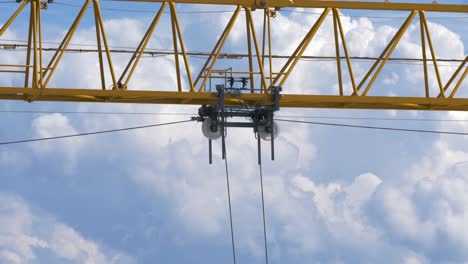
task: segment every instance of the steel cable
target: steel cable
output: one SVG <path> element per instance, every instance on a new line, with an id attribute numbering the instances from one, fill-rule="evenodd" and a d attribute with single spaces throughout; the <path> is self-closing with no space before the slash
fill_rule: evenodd
<path id="1" fill-rule="evenodd" d="M 236 264 L 235 242 L 234 239 L 233 221 L 232 212 L 231 198 L 230 189 L 230 183 L 229 178 L 228 163 L 227 158 L 226 151 L 224 152 L 225 156 L 225 169 L 227 186 L 228 202 L 229 207 L 230 227 L 231 236 L 232 248 L 233 259 L 233 263 Z"/>
<path id="2" fill-rule="evenodd" d="M 397 131 L 406 132 L 413 132 L 422 133 L 437 134 L 460 135 L 468 135 L 468 133 L 466 132 L 441 131 L 432 130 L 414 129 L 399 128 L 385 127 L 372 126 L 356 125 L 347 124 L 318 122 L 306 121 L 297 120 L 279 119 L 275 119 L 278 121 L 285 122 L 298 123 L 318 125 L 327 126 L 343 127 L 354 128 L 368 129 L 381 130 Z"/>
<path id="3" fill-rule="evenodd" d="M 101 134 L 119 132 L 133 130 L 149 128 L 169 125 L 176 124 L 191 122 L 193 122 L 193 120 L 185 120 L 183 121 L 177 121 L 157 124 L 141 126 L 130 127 L 118 129 L 106 130 L 90 132 L 81 133 L 73 134 L 58 136 L 38 138 L 32 139 L 21 140 L 1 142 L 0 141 L 0 145 L 8 145 L 34 142 L 51 140 L 69 138 L 76 137 L 80 137 L 84 136 Z"/>
<path id="4" fill-rule="evenodd" d="M 125 112 L 119 111 L 115 112 L 109 111 L 64 111 L 42 110 L 37 110 L 12 109 L 8 110 L 0 110 L 0 113 L 11 114 L 52 114 L 57 113 L 61 114 L 96 115 L 153 115 L 182 116 L 193 116 L 193 113 L 183 112 Z M 277 115 L 276 117 L 281 118 L 290 118 L 313 119 L 319 119 L 350 120 L 357 121 L 355 120 L 370 121 L 401 121 L 424 122 L 468 122 L 468 119 L 452 119 L 430 118 L 408 118 L 380 117 L 364 116 L 360 117 L 352 116 L 333 116 L 311 115 Z"/>
<path id="5" fill-rule="evenodd" d="M 266 264 L 268 264 L 269 263 L 268 258 L 268 249 L 267 242 L 266 223 L 265 209 L 264 200 L 264 192 L 263 179 L 262 164 L 261 162 L 259 163 L 261 190 L 261 195 L 262 207 L 263 223 L 264 241 L 265 258 Z"/>

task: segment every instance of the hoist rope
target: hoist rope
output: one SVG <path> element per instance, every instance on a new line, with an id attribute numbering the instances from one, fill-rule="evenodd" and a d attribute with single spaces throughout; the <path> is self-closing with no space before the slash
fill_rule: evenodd
<path id="1" fill-rule="evenodd" d="M 265 208 L 264 201 L 264 194 L 263 177 L 262 164 L 260 161 L 259 165 L 260 175 L 261 194 L 262 207 L 263 223 L 264 242 L 265 258 L 266 264 L 268 264 L 268 248 L 267 243 L 266 224 Z"/>
<path id="2" fill-rule="evenodd" d="M 225 153 L 225 169 L 226 177 L 227 189 L 228 199 L 229 211 L 230 225 L 231 239 L 232 245 L 233 263 L 236 264 L 235 242 L 234 239 L 233 221 L 232 212 L 231 198 L 230 187 L 229 175 L 228 166 L 227 156 Z"/>

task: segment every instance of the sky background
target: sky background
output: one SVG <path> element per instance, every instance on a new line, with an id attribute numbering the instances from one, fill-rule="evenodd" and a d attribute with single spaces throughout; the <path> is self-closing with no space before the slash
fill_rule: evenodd
<path id="1" fill-rule="evenodd" d="M 28 144 L 0 146 L 0 263 L 230 263 L 232 258 L 224 164 L 220 157 L 220 144 L 215 141 L 213 166 L 208 164 L 206 141 L 197 122 L 164 127 L 103 135 Z M 280 123 L 281 134 L 276 141 L 276 161 L 269 161 L 269 147 L 263 147 L 266 218 L 270 263 L 468 263 L 468 137 L 379 131 Z M 256 141 L 251 130 L 229 129 L 227 141 L 233 211 L 233 220 L 238 263 L 264 263 L 262 219 Z M 182 116 L 144 115 L 34 114 L 1 113 L 0 141 L 35 138 L 166 122 L 189 118 Z M 428 118 L 446 120 L 437 122 L 408 121 L 344 120 L 340 123 L 456 131 L 468 131 L 467 112 L 382 111 L 315 109 L 281 109 L 278 115 L 399 118 Z M 351 56 L 378 56 L 408 14 L 404 12 L 371 12 L 342 10 L 342 18 Z M 103 14 L 110 45 L 114 47 L 136 47 L 150 22 L 160 4 L 116 3 L 102 1 Z M 429 26 L 438 58 L 464 59 L 468 41 L 467 14 L 431 14 Z M 25 102 L 2 101 L 0 110 L 147 112 L 196 113 L 197 106 L 145 105 Z M 232 13 L 228 12 L 181 13 L 179 17 L 188 51 L 210 51 Z M 336 64 L 332 62 L 301 61 L 283 88 L 288 93 L 337 94 Z M 274 54 L 290 54 L 317 18 L 319 10 L 285 9 L 272 19 Z M 371 95 L 423 96 L 424 92 L 422 65 L 388 64 L 371 91 Z M 66 54 L 51 82 L 50 87 L 100 88 L 97 54 Z M 176 84 L 173 57 L 143 58 L 128 89 L 175 90 Z M 43 14 L 44 41 L 59 42 L 76 15 L 80 1 L 57 0 Z M 328 18 L 307 50 L 308 55 L 334 55 L 332 21 Z M 421 57 L 419 24 L 412 24 L 393 57 Z M 150 49 L 170 49 L 172 44 L 168 14 L 164 15 L 149 45 Z M 9 43 L 27 39 L 27 11 L 0 38 L 0 43 Z M 236 23 L 224 51 L 241 53 L 246 51 L 245 23 Z M 71 43 L 95 44 L 95 37 L 90 9 Z M 177 5 L 179 12 L 232 11 L 233 7 L 219 6 Z M 24 63 L 24 52 L 0 50 L 0 63 Z M 22 75 L 1 74 L 0 86 L 22 86 Z M 216 68 L 246 69 L 246 60 L 220 60 Z M 19 5 L 15 3 L 1 3 L 0 8 L 0 26 Z M 362 76 L 372 64 L 353 61 L 356 76 Z M 125 55 L 114 55 L 117 73 L 122 71 L 129 57 Z M 442 79 L 446 82 L 456 67 L 450 65 L 441 67 Z M 198 72 L 204 61 L 191 56 L 190 61 L 193 72 Z M 457 95 L 467 97 L 468 85 L 466 80 Z M 431 68 L 431 93 L 436 94 L 435 76 Z M 257 28 L 263 18 L 258 10 L 254 15 Z M 350 78 L 344 78 L 345 91 L 351 91 Z M 114 11 L 109 8 L 145 11 L 141 12 Z M 465 0 L 438 2 L 468 4 Z M 277 60 L 274 67 L 279 68 L 285 61 Z M 394 16 L 400 19 L 365 18 Z M 241 14 L 238 22 L 246 21 Z"/>

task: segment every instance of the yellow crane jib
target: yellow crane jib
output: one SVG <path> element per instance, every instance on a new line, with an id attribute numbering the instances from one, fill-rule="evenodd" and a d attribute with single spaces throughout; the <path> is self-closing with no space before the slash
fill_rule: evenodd
<path id="1" fill-rule="evenodd" d="M 225 94 L 223 101 L 226 106 L 274 106 L 275 98 L 271 88 L 281 87 L 283 91 L 278 103 L 282 107 L 373 109 L 446 110 L 468 110 L 468 98 L 460 96 L 468 71 L 468 56 L 457 58 L 440 58 L 436 54 L 427 15 L 432 12 L 447 16 L 468 14 L 468 4 L 436 4 L 381 2 L 291 0 L 179 0 L 169 1 L 147 0 L 122 0 L 106 1 L 107 5 L 117 2 L 126 2 L 129 7 L 136 2 L 154 3 L 157 9 L 144 34 L 135 48 L 115 48 L 109 40 L 104 21 L 106 8 L 102 8 L 100 0 L 82 0 L 67 4 L 77 7 L 76 16 L 59 43 L 51 44 L 42 37 L 43 15 L 48 9 L 64 7 L 52 1 L 30 0 L 18 0 L 14 11 L 7 15 L 5 10 L 1 10 L 0 48 L 9 51 L 22 52 L 25 56 L 24 62 L 9 63 L 0 57 L 0 99 L 9 100 L 83 102 L 213 105 L 219 104 L 219 97 L 212 87 L 223 82 L 225 87 L 242 86 L 240 94 Z M 405 13 L 405 19 L 377 57 L 354 56 L 351 52 L 342 19 L 342 10 L 372 10 Z M 189 51 L 187 43 L 194 40 L 185 37 L 186 33 L 182 29 L 176 4 L 199 4 L 233 6 L 223 30 L 205 51 Z M 309 28 L 290 54 L 275 54 L 275 43 L 272 39 L 272 32 L 278 24 L 272 22 L 275 12 L 283 12 L 285 8 L 302 8 L 318 12 Z M 64 55 L 73 52 L 81 54 L 95 53 L 99 79 L 87 87 L 52 87 L 51 82 L 63 60 Z M 385 66 L 392 63 L 396 66 L 408 63 L 418 63 L 417 73 L 424 77 L 419 89 L 419 95 L 412 96 L 384 93 L 376 95 L 376 83 Z M 319 93 L 314 89 L 307 89 L 308 83 L 299 84 L 304 90 L 301 94 L 293 93 L 287 81 L 299 71 L 297 65 L 304 60 L 333 61 L 336 65 L 336 88 L 327 88 L 325 94 Z M 134 85 L 134 76 L 141 65 L 142 56 L 174 56 L 174 69 L 169 69 L 177 81 L 174 87 L 155 87 L 150 90 L 142 90 Z M 421 42 L 421 57 L 401 58 L 392 56 L 411 25 L 417 25 Z M 86 14 L 91 14 L 96 35 L 95 45 L 75 48 L 73 40 Z M 333 39 L 335 54 L 330 56 L 312 56 L 305 50 L 314 44 L 319 30 L 328 30 Z M 224 49 L 236 23 L 244 23 L 247 50 L 227 54 Z M 173 47 L 167 50 L 154 50 L 147 47 L 157 27 L 169 26 Z M 16 20 L 21 23 L 29 25 L 27 32 L 16 32 L 25 42 L 14 42 L 4 39 L 4 34 Z M 357 75 L 352 62 L 371 61 L 369 71 Z M 219 68 L 220 60 L 243 60 L 236 68 Z M 23 80 L 20 85 L 2 84 L 1 80 L 13 74 Z M 455 69 L 449 76 L 443 75 L 440 63 L 451 63 Z M 170 17 L 170 24 L 160 23 L 161 17 L 166 14 Z M 263 14 L 263 21 L 259 23 L 253 13 L 257 8 L 256 15 Z M 115 54 L 130 54 L 129 59 L 124 60 Z M 26 21 L 20 13 L 29 13 Z M 434 78 L 430 79 L 430 72 L 434 72 Z M 346 88 L 345 78 L 350 80 Z M 197 62 L 190 59 L 197 56 Z"/>

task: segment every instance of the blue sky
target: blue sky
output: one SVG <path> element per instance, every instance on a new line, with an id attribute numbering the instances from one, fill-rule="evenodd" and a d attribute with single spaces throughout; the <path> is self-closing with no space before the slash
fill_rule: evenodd
<path id="1" fill-rule="evenodd" d="M 232 259 L 223 162 L 219 155 L 219 142 L 215 143 L 214 166 L 207 163 L 207 143 L 197 122 L 137 131 L 29 144 L 0 146 L 0 263 L 229 263 Z M 268 161 L 268 148 L 263 149 L 268 242 L 271 263 L 460 263 L 468 261 L 468 207 L 466 203 L 468 190 L 468 138 L 461 137 L 336 128 L 281 123 L 281 134 L 277 141 L 277 160 Z M 258 168 L 256 162 L 256 142 L 250 130 L 231 129 L 228 136 L 228 155 L 232 183 L 234 228 L 238 263 L 264 263 Z M 164 122 L 185 118 L 170 116 L 149 116 L 1 113 L 0 141 L 40 137 Z M 440 112 L 282 109 L 278 115 L 419 118 L 447 119 L 451 122 L 381 121 L 341 121 L 346 123 L 457 131 L 468 131 L 468 123 L 456 120 L 468 118 L 468 113 Z M 398 26 L 399 21 L 344 17 L 343 21 L 352 54 L 375 57 Z M 145 105 L 18 102 L 2 101 L 0 110 L 151 112 L 196 112 L 196 107 Z M 291 93 L 336 93 L 336 74 L 333 63 L 301 62 L 283 89 Z M 209 15 L 189 14 L 180 15 L 188 50 L 209 50 L 228 19 L 230 13 L 214 13 Z M 51 84 L 55 87 L 99 87 L 96 54 L 67 54 Z M 105 25 L 112 46 L 136 46 L 152 14 L 104 11 Z M 388 65 L 377 82 L 374 93 L 382 95 L 420 95 L 423 90 L 419 67 L 411 65 Z M 442 57 L 462 59 L 465 55 L 468 35 L 464 24 L 467 19 L 433 21 L 430 25 L 436 51 Z M 276 54 L 288 54 L 314 22 L 316 15 L 282 12 L 274 21 L 273 39 Z M 173 58 L 144 59 L 130 86 L 136 89 L 175 88 Z M 60 40 L 78 9 L 56 4 L 44 12 L 44 39 L 55 42 Z M 413 56 L 419 52 L 418 25 L 413 25 L 394 56 Z M 330 43 L 331 30 L 322 30 L 312 44 L 307 54 L 331 54 L 334 48 Z M 167 18 L 163 18 L 149 47 L 165 49 L 172 45 Z M 243 24 L 235 27 L 225 50 L 236 52 L 245 51 L 245 35 Z M 72 43 L 94 43 L 95 36 L 88 16 L 78 31 Z M 24 15 L 0 39 L 26 39 Z M 101 6 L 156 11 L 158 4 L 136 4 L 103 2 Z M 23 53 L 0 51 L 0 62 L 21 62 Z M 22 85 L 20 76 L 0 75 L 0 85 Z M 180 6 L 177 10 L 232 10 L 228 7 Z M 246 61 L 221 60 L 217 67 L 245 67 Z M 18 5 L 2 4 L 0 23 Z M 119 71 L 125 65 L 127 57 L 115 55 L 114 60 Z M 370 64 L 355 63 L 357 75 L 362 74 Z M 444 67 L 442 79 L 447 80 L 454 67 Z M 190 58 L 192 69 L 200 69 L 201 60 Z M 460 96 L 466 96 L 468 87 L 466 81 L 460 90 Z M 364 13 L 343 11 L 345 16 Z M 76 1 L 57 1 L 76 5 Z M 345 88 L 349 90 L 349 80 L 345 79 Z"/>

